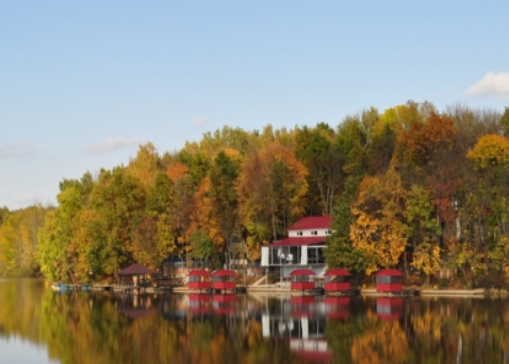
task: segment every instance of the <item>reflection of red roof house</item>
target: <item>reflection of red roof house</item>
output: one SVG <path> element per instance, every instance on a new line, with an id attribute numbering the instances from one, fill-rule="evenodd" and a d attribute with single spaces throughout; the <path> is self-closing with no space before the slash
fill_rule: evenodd
<path id="1" fill-rule="evenodd" d="M 290 342 L 290 350 L 297 356 L 304 360 L 316 363 L 320 362 L 329 363 L 332 361 L 332 351 L 328 349 L 328 345 L 327 340 L 323 339 L 291 339 Z"/>

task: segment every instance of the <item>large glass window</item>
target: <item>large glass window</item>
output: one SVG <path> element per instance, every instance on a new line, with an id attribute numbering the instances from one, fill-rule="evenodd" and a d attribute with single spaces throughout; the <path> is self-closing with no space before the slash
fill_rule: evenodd
<path id="1" fill-rule="evenodd" d="M 269 265 L 281 265 L 296 264 L 300 264 L 301 256 L 301 248 L 296 246 L 288 247 L 271 247 L 269 257 Z"/>
<path id="2" fill-rule="evenodd" d="M 325 247 L 308 247 L 308 264 L 320 264 L 325 263 L 324 248 Z"/>

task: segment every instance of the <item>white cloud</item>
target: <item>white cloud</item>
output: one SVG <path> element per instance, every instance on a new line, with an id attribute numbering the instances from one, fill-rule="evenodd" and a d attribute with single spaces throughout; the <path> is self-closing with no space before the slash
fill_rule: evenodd
<path id="1" fill-rule="evenodd" d="M 0 159 L 9 158 L 14 158 L 30 156 L 35 154 L 35 151 L 31 142 L 27 141 L 23 141 L 18 143 L 5 145 L 4 146 L 0 145 Z"/>
<path id="2" fill-rule="evenodd" d="M 206 118 L 204 117 L 199 117 L 195 119 L 194 118 L 193 123 L 195 125 L 204 125 L 206 122 Z"/>
<path id="3" fill-rule="evenodd" d="M 509 73 L 502 72 L 498 73 L 488 72 L 481 81 L 477 82 L 466 90 L 465 94 L 474 96 L 478 96 L 497 95 L 503 98 L 509 98 Z"/>
<path id="4" fill-rule="evenodd" d="M 110 138 L 97 144 L 86 146 L 85 150 L 92 153 L 106 153 L 125 147 L 129 146 L 142 144 L 144 141 L 138 138 L 129 138 L 118 137 L 114 138 Z"/>

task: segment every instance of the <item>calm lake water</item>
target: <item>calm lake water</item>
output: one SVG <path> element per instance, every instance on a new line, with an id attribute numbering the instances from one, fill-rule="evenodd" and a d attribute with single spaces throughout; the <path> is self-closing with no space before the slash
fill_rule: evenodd
<path id="1" fill-rule="evenodd" d="M 38 280 L 0 280 L 0 363 L 124 364 L 195 363 L 259 364 L 284 363 L 358 363 L 366 364 L 389 363 L 509 363 L 509 301 L 498 299 L 373 298 L 351 297 L 275 297 L 243 295 L 234 296 L 210 295 L 163 295 L 117 296 L 106 293 L 55 293 Z"/>

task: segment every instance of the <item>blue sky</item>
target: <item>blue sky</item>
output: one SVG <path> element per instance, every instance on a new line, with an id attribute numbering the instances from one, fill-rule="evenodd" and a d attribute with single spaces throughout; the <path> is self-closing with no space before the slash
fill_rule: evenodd
<path id="1" fill-rule="evenodd" d="M 65 178 L 80 178 L 87 170 L 95 174 L 101 169 L 129 163 L 141 143 L 152 141 L 160 153 L 178 151 L 186 142 L 200 140 L 203 133 L 227 126 L 248 130 L 261 129 L 270 122 L 275 128 L 311 125 L 324 121 L 335 128 L 346 117 L 373 105 L 381 111 L 409 100 L 433 102 L 441 112 L 448 105 L 462 103 L 474 108 L 502 109 L 509 104 L 509 36 L 507 24 L 509 1 L 276 1 L 113 1 L 18 1 L 0 0 L 0 205 L 15 209 L 35 203 L 55 203 L 59 181 Z"/>

